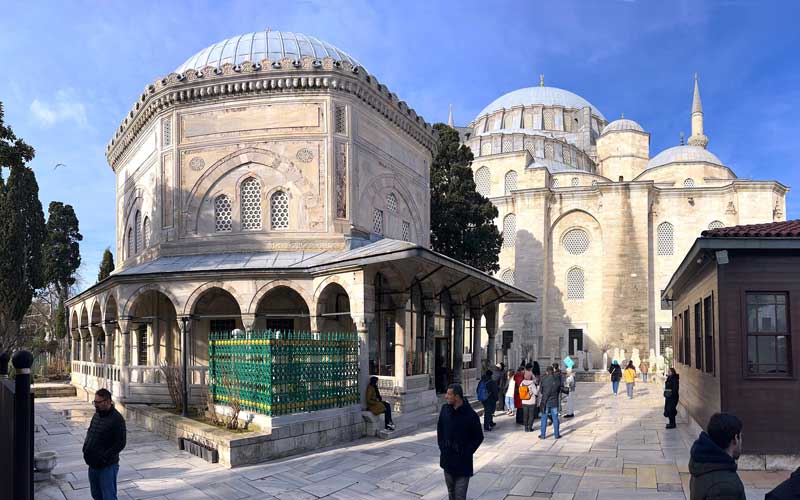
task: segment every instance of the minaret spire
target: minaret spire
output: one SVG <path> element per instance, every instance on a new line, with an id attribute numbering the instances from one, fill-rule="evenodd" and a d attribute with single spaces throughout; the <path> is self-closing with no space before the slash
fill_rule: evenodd
<path id="1" fill-rule="evenodd" d="M 449 106 L 449 110 L 448 125 L 452 128 L 454 128 L 453 109 L 453 107 L 451 103 Z"/>
<path id="2" fill-rule="evenodd" d="M 540 87 L 544 87 L 545 86 L 544 81 L 544 74 L 540 74 L 540 80 L 539 85 Z"/>
<path id="3" fill-rule="evenodd" d="M 704 135 L 703 126 L 703 116 L 702 103 L 699 89 L 698 76 L 695 72 L 694 79 L 694 89 L 692 107 L 691 117 L 692 133 L 688 140 L 689 145 L 706 148 L 709 139 Z"/>

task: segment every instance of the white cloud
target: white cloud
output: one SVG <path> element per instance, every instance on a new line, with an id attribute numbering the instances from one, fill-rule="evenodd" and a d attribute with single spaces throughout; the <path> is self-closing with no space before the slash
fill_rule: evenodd
<path id="1" fill-rule="evenodd" d="M 85 127 L 88 123 L 85 106 L 77 97 L 72 89 L 64 89 L 56 92 L 53 100 L 49 102 L 42 99 L 34 99 L 30 106 L 30 110 L 33 116 L 40 125 L 44 127 L 50 127 L 60 122 L 73 122 L 79 126 Z"/>

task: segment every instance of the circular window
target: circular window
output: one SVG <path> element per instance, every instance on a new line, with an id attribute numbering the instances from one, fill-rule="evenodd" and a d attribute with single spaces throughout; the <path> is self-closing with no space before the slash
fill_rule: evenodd
<path id="1" fill-rule="evenodd" d="M 562 241 L 564 247 L 567 252 L 573 255 L 579 255 L 584 253 L 588 249 L 590 241 L 589 238 L 588 233 L 582 229 L 573 229 L 564 234 Z"/>

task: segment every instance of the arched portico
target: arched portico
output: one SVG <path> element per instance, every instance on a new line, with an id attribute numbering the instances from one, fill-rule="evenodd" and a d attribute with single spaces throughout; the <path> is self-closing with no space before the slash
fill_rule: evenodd
<path id="1" fill-rule="evenodd" d="M 254 329 L 259 330 L 265 329 L 287 331 L 293 330 L 302 331 L 310 331 L 311 327 L 308 303 L 296 290 L 285 285 L 279 285 L 269 290 L 260 300 L 256 308 Z"/>
<path id="2" fill-rule="evenodd" d="M 132 371 L 132 381 L 141 382 L 157 381 L 160 377 L 159 365 L 163 362 L 169 365 L 180 365 L 180 333 L 175 306 L 168 296 L 158 290 L 152 289 L 146 289 L 131 299 L 128 318 L 129 328 L 132 336 L 131 341 L 132 354 L 130 358 L 132 366 L 143 367 Z"/>
<path id="3" fill-rule="evenodd" d="M 202 291 L 194 294 L 190 299 L 191 307 L 190 311 L 191 318 L 189 356 L 189 365 L 194 366 L 208 366 L 209 358 L 208 347 L 209 333 L 229 333 L 235 329 L 244 329 L 241 311 L 239 303 L 229 289 L 229 287 L 213 286 L 202 286 Z"/>
<path id="4" fill-rule="evenodd" d="M 355 326 L 351 315 L 350 302 L 349 296 L 341 284 L 333 282 L 327 285 L 323 288 L 316 302 L 316 312 L 317 330 L 321 332 L 348 332 L 355 331 Z"/>

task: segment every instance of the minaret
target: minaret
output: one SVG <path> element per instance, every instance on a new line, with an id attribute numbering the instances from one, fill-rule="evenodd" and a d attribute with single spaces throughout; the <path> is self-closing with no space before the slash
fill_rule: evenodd
<path id="1" fill-rule="evenodd" d="M 706 148 L 709 139 L 704 135 L 703 126 L 703 117 L 702 104 L 700 96 L 697 72 L 694 76 L 694 91 L 691 118 L 691 135 L 688 140 L 689 145 Z"/>
<path id="2" fill-rule="evenodd" d="M 454 128 L 453 111 L 453 107 L 451 103 L 449 106 L 449 110 L 448 125 L 449 127 Z"/>

